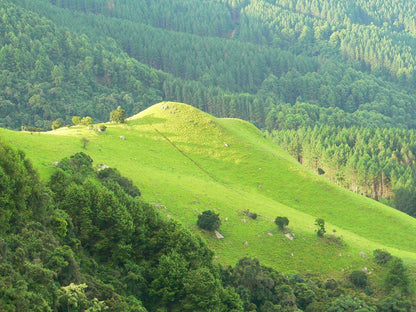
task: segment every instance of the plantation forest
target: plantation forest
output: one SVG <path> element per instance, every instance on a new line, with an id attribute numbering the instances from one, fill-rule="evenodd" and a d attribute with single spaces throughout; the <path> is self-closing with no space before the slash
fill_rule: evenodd
<path id="1" fill-rule="evenodd" d="M 252 123 L 307 168 L 352 192 L 369 197 L 416 217 L 416 2 L 409 0 L 390 1 L 338 0 L 168 0 L 0 0 L 0 128 L 40 132 L 74 124 L 73 117 L 88 118 L 91 122 L 107 122 L 111 113 L 120 106 L 129 117 L 161 101 L 184 102 L 217 117 L 241 118 Z M 0 311 L 198 311 L 411 311 L 415 306 L 414 295 L 408 292 L 410 282 L 402 260 L 396 257 L 384 263 L 386 273 L 377 287 L 352 281 L 342 282 L 315 275 L 283 274 L 249 257 L 240 259 L 234 267 L 224 267 L 214 261 L 214 254 L 203 240 L 174 221 L 161 218 L 154 207 L 140 198 L 140 190 L 114 168 L 100 174 L 93 171 L 91 157 L 81 152 L 63 160 L 48 181 L 42 181 L 26 156 L 0 139 Z M 375 289 L 379 290 L 377 300 L 372 297 Z"/>

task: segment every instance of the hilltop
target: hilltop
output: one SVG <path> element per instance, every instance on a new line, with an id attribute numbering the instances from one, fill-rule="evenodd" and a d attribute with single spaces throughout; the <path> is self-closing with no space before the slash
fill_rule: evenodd
<path id="1" fill-rule="evenodd" d="M 236 260 L 246 256 L 256 257 L 266 264 L 284 272 L 314 272 L 335 275 L 373 265 L 370 259 L 374 249 L 385 249 L 413 265 L 416 260 L 416 250 L 412 242 L 416 228 L 416 220 L 398 211 L 343 189 L 308 171 L 272 142 L 250 123 L 237 119 L 217 119 L 189 105 L 171 102 L 161 102 L 128 119 L 125 124 L 106 123 L 107 129 L 104 134 L 80 125 L 43 133 L 18 132 L 1 129 L 0 135 L 24 152 L 45 179 L 54 171 L 52 163 L 80 151 L 84 152 L 91 156 L 95 165 L 103 164 L 117 169 L 141 188 L 143 198 L 157 207 L 163 216 L 177 220 L 192 231 L 200 233 L 215 252 L 217 261 L 224 264 L 235 264 Z M 198 213 L 209 209 L 219 213 L 222 220 L 220 231 L 225 238 L 220 240 L 196 227 Z M 328 236 L 342 237 L 343 244 L 316 237 L 314 223 L 316 218 L 324 218 Z M 295 239 L 291 240 L 279 232 L 273 220 L 278 215 L 288 217 L 290 230 Z M 245 210 L 258 214 L 257 219 L 253 220 L 244 215 Z M 89 142 L 84 150 L 80 139 L 85 137 Z"/>

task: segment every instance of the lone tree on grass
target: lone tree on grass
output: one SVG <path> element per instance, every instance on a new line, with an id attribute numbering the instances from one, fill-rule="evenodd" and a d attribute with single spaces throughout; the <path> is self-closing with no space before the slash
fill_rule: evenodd
<path id="1" fill-rule="evenodd" d="M 315 220 L 315 224 L 317 227 L 316 232 L 318 237 L 323 237 L 326 232 L 325 227 L 325 223 L 324 219 L 319 218 Z"/>
<path id="2" fill-rule="evenodd" d="M 201 228 L 209 231 L 213 231 L 218 230 L 221 224 L 221 220 L 219 218 L 219 214 L 215 214 L 212 210 L 207 210 L 202 213 L 202 214 L 198 216 L 197 225 L 197 226 Z"/>
<path id="3" fill-rule="evenodd" d="M 118 108 L 110 113 L 110 121 L 116 123 L 124 123 L 126 118 L 126 113 L 124 109 L 121 109 L 121 108 L 119 105 Z"/>
<path id="4" fill-rule="evenodd" d="M 277 225 L 280 230 L 283 230 L 285 226 L 287 226 L 289 223 L 289 219 L 286 217 L 277 216 L 275 220 L 275 224 Z"/>

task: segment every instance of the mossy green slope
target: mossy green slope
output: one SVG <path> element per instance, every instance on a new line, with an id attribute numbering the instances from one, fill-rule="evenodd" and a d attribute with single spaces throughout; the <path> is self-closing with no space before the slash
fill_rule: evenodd
<path id="1" fill-rule="evenodd" d="M 370 254 L 374 249 L 384 248 L 412 264 L 416 263 L 416 246 L 413 241 L 416 231 L 416 220 L 402 213 L 371 200 L 342 189 L 306 170 L 286 153 L 266 138 L 252 124 L 236 119 L 217 119 L 188 105 L 177 103 L 165 102 L 153 106 L 137 115 L 129 118 L 124 125 L 108 124 L 106 133 L 99 133 L 81 126 L 61 129 L 45 133 L 29 133 L 0 130 L 0 135 L 24 151 L 45 178 L 54 170 L 52 163 L 81 150 L 88 153 L 97 164 L 105 164 L 119 169 L 122 174 L 132 179 L 142 191 L 143 197 L 160 208 L 162 215 L 175 218 L 186 226 L 202 234 L 216 253 L 218 261 L 227 264 L 233 264 L 242 256 L 256 256 L 265 264 L 286 272 L 301 272 L 312 271 L 332 274 L 346 272 L 366 266 L 371 268 Z M 211 234 L 196 228 L 196 221 L 199 213 L 209 209 L 221 214 L 222 224 L 220 231 L 225 238 L 219 241 Z M 336 236 L 342 236 L 346 245 L 331 243 L 316 236 L 314 222 L 315 218 L 324 218 L 328 232 L 336 231 Z M 291 240 L 279 232 L 273 221 L 277 215 L 287 216 L 295 239 Z M 256 220 L 248 219 L 242 212 L 247 209 L 260 215 Z M 81 140 L 84 136 L 90 142 L 83 150 Z"/>

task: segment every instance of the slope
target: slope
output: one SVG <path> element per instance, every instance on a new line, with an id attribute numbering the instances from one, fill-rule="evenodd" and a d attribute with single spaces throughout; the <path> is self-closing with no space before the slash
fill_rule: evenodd
<path id="1" fill-rule="evenodd" d="M 107 124 L 107 133 L 100 133 L 80 126 L 33 134 L 0 129 L 0 135 L 26 153 L 40 170 L 44 180 L 53 170 L 53 162 L 79 151 L 87 152 L 94 160 L 96 165 L 103 164 L 117 168 L 139 186 L 145 199 L 156 205 L 167 218 L 173 217 L 194 231 L 200 232 L 215 251 L 219 262 L 232 265 L 242 256 L 256 256 L 265 264 L 286 272 L 305 272 L 309 270 L 332 274 L 346 272 L 359 268 L 372 266 L 369 256 L 374 249 L 383 248 L 413 264 L 416 260 L 416 252 L 413 239 L 416 228 L 416 220 L 390 208 L 342 189 L 307 171 L 288 155 L 263 136 L 259 130 L 247 122 L 235 119 L 217 119 L 188 105 L 169 102 L 164 102 L 151 107 L 128 120 L 126 124 Z M 209 209 L 216 211 L 222 219 L 221 232 L 225 238 L 217 241 L 211 234 L 197 229 L 195 224 L 199 213 Z M 320 239 L 316 236 L 314 223 L 316 218 L 324 218 L 328 232 L 336 231 L 328 237 L 342 236 L 345 243 L 337 243 L 330 239 Z M 290 240 L 279 232 L 273 222 L 277 215 L 288 216 L 294 240 Z M 246 210 L 260 214 L 256 220 L 249 219 L 242 213 Z M 81 141 L 85 137 L 89 142 L 84 151 Z"/>

